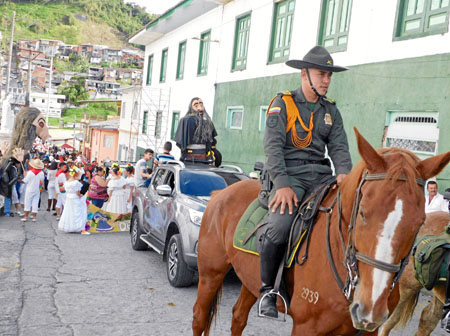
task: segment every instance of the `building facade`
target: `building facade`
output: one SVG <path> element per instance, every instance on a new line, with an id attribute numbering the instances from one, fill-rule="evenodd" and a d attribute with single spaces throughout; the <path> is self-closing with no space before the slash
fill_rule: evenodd
<path id="1" fill-rule="evenodd" d="M 115 119 L 89 124 L 88 137 L 86 145 L 87 153 L 88 153 L 87 158 L 91 161 L 96 160 L 97 162 L 108 161 L 117 161 L 119 138 L 119 119 Z"/>
<path id="2" fill-rule="evenodd" d="M 66 95 L 50 94 L 43 92 L 36 92 L 32 91 L 30 97 L 30 106 L 37 108 L 45 115 L 47 115 L 47 106 L 48 108 L 48 116 L 53 117 L 60 118 L 63 108 L 65 108 L 69 105 L 66 102 Z M 47 101 L 50 97 L 50 102 Z"/>
<path id="3" fill-rule="evenodd" d="M 226 163 L 238 164 L 250 172 L 255 161 L 264 161 L 262 142 L 265 123 L 265 113 L 271 99 L 278 92 L 295 89 L 300 86 L 300 72 L 284 64 L 287 59 L 301 59 L 315 44 L 323 45 L 331 52 L 335 63 L 350 67 L 350 71 L 334 75 L 328 96 L 336 101 L 343 116 L 354 164 L 359 160 L 352 127 L 356 126 L 375 148 L 394 146 L 410 149 L 423 158 L 450 150 L 450 116 L 449 100 L 450 84 L 450 43 L 449 24 L 450 2 L 446 0 L 384 0 L 373 2 L 361 0 L 324 0 L 320 1 L 270 0 L 250 0 L 218 1 L 210 8 L 205 7 L 206 0 L 181 1 L 170 13 L 165 13 L 130 40 L 146 45 L 144 76 L 144 85 L 169 88 L 171 92 L 170 115 L 172 121 L 175 111 L 185 113 L 189 100 L 194 96 L 202 96 L 218 130 L 218 146 Z M 441 187 L 448 187 L 450 182 L 450 167 L 439 176 Z M 188 12 L 195 9 L 199 15 L 191 17 Z M 198 11 L 197 6 L 203 6 L 204 11 Z"/>

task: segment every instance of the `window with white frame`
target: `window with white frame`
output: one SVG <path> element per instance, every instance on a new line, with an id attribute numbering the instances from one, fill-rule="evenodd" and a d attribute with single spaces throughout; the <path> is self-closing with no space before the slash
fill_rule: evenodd
<path id="1" fill-rule="evenodd" d="M 155 138 L 159 139 L 161 137 L 162 119 L 162 111 L 157 111 L 156 116 L 155 125 L 155 129 L 154 134 Z"/>
<path id="2" fill-rule="evenodd" d="M 136 120 L 138 115 L 138 110 L 139 104 L 138 106 L 138 101 L 135 101 L 133 106 L 132 117 L 133 120 Z"/>
<path id="3" fill-rule="evenodd" d="M 104 135 L 104 139 L 103 146 L 105 148 L 112 148 L 113 146 L 113 136 L 111 135 Z"/>
<path id="4" fill-rule="evenodd" d="M 265 130 L 266 119 L 266 115 L 268 107 L 269 106 L 260 106 L 259 117 L 259 130 L 260 132 L 264 132 Z"/>
<path id="5" fill-rule="evenodd" d="M 226 127 L 232 129 L 242 129 L 243 121 L 244 110 L 243 106 L 234 106 L 232 107 L 227 107 L 227 118 Z"/>
<path id="6" fill-rule="evenodd" d="M 438 112 L 410 111 L 388 111 L 386 121 L 385 133 L 383 137 L 383 147 L 397 147 L 407 149 L 413 152 L 422 159 L 429 157 L 437 154 L 439 137 L 438 118 Z"/>
<path id="7" fill-rule="evenodd" d="M 126 102 L 122 102 L 121 107 L 121 118 L 124 119 L 126 118 Z"/>

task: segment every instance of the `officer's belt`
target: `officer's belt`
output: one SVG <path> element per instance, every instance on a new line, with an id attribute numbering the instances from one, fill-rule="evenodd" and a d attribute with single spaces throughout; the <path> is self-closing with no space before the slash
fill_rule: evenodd
<path id="1" fill-rule="evenodd" d="M 329 159 L 317 160 L 307 160 L 287 159 L 289 160 L 285 160 L 285 163 L 286 167 L 294 167 L 312 164 L 320 165 L 324 165 L 331 166 Z"/>

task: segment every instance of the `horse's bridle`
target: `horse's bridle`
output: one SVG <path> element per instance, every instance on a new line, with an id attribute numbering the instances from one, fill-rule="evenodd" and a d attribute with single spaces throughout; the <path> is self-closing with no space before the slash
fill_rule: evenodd
<path id="1" fill-rule="evenodd" d="M 346 247 L 345 244 L 341 225 L 342 207 L 339 189 L 338 192 L 330 207 L 326 208 L 321 207 L 320 210 L 327 213 L 326 241 L 328 258 L 335 278 L 341 290 L 350 303 L 352 300 L 351 296 L 358 283 L 359 277 L 359 273 L 357 261 L 359 261 L 386 272 L 395 273 L 394 279 L 390 289 L 392 291 L 399 279 L 409 261 L 409 257 L 412 247 L 408 255 L 397 264 L 392 264 L 379 260 L 358 252 L 355 246 L 355 230 L 357 217 L 359 212 L 359 208 L 362 195 L 361 189 L 366 181 L 388 180 L 387 173 L 375 174 L 370 174 L 366 171 L 363 175 L 360 183 L 356 191 L 352 212 L 348 229 L 348 242 Z M 337 202 L 338 206 L 338 220 L 339 236 L 345 257 L 343 262 L 347 271 L 347 276 L 345 284 L 344 284 L 337 271 L 333 258 L 330 245 L 330 227 L 332 210 Z M 416 178 L 416 182 L 423 187 L 425 183 L 424 179 Z M 402 181 L 406 181 L 406 175 L 400 175 L 397 180 Z"/>

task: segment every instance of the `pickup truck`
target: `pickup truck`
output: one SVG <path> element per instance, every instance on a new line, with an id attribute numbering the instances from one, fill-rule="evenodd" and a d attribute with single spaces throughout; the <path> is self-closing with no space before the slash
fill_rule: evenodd
<path id="1" fill-rule="evenodd" d="M 223 189 L 232 184 L 250 178 L 238 166 L 222 166 L 217 168 L 206 164 L 193 164 L 189 165 L 179 161 L 170 161 L 158 167 L 154 173 L 149 187 L 139 186 L 134 191 L 132 203 L 132 214 L 130 227 L 131 245 L 134 250 L 142 250 L 150 248 L 163 256 L 166 266 L 168 282 L 175 287 L 191 286 L 197 267 L 197 259 L 198 237 L 203 213 L 213 191 Z"/>

